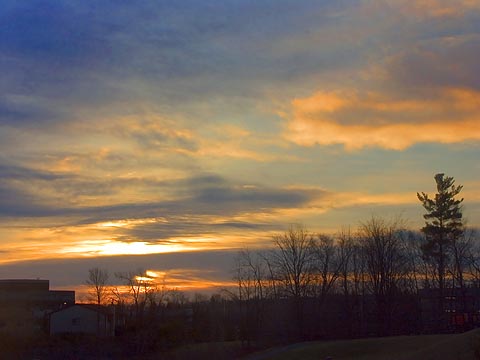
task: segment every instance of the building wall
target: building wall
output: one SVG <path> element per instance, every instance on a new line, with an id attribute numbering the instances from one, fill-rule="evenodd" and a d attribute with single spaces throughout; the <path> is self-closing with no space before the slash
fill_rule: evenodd
<path id="1" fill-rule="evenodd" d="M 58 311 L 51 314 L 50 319 L 50 334 L 52 335 L 64 333 L 79 333 L 97 335 L 105 335 L 109 334 L 110 324 L 105 314 L 80 305 L 76 305 Z"/>
<path id="2" fill-rule="evenodd" d="M 57 291 L 49 290 L 49 280 L 11 279 L 7 280 L 0 280 L 0 304 L 7 304 L 20 305 L 25 303 L 47 307 L 51 304 L 56 305 L 62 305 L 73 304 L 75 301 L 75 291 Z M 55 311 L 58 307 L 58 306 L 55 307 Z"/>
<path id="3" fill-rule="evenodd" d="M 0 333 L 6 333 L 21 336 L 33 336 L 43 334 L 47 328 L 47 314 L 48 314 L 61 308 L 75 303 L 75 291 L 55 291 L 49 290 L 49 280 L 23 279 L 8 279 L 6 280 L 0 280 Z"/>
<path id="4" fill-rule="evenodd" d="M 440 312 L 440 293 L 438 289 L 423 289 L 419 291 L 423 330 L 425 333 L 432 333 L 442 331 L 446 332 L 463 331 L 473 327 L 478 327 L 480 324 L 480 319 L 477 314 L 480 314 L 480 288 L 448 288 L 444 289 L 443 308 Z"/>
<path id="5" fill-rule="evenodd" d="M 39 318 L 34 317 L 32 313 L 32 309 L 28 307 L 8 306 L 0 306 L 0 334 L 4 333 L 24 337 L 30 337 L 42 332 L 44 323 L 43 322 L 43 317 Z"/>

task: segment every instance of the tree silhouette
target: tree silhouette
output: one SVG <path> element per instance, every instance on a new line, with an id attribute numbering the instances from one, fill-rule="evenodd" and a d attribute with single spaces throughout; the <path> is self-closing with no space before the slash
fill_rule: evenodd
<path id="1" fill-rule="evenodd" d="M 313 279 L 313 270 L 314 255 L 313 251 L 314 245 L 314 241 L 312 236 L 306 229 L 299 225 L 289 227 L 288 231 L 283 234 L 274 237 L 274 243 L 277 251 L 273 253 L 278 276 L 283 285 L 285 292 L 290 295 L 295 299 L 299 299 L 308 295 L 311 290 Z"/>
<path id="2" fill-rule="evenodd" d="M 439 314 L 443 314 L 443 303 L 445 283 L 445 276 L 449 251 L 457 239 L 463 234 L 464 228 L 462 220 L 462 209 L 461 204 L 464 198 L 458 199 L 454 198 L 461 192 L 463 185 L 455 186 L 455 181 L 453 177 L 445 176 L 442 172 L 434 176 L 436 182 L 437 192 L 434 198 L 430 198 L 426 193 L 417 193 L 418 198 L 427 212 L 424 216 L 425 221 L 425 225 L 421 230 L 424 234 L 426 238 L 426 242 L 422 247 L 423 256 L 435 264 L 439 293 Z"/>
<path id="3" fill-rule="evenodd" d="M 394 308 L 395 301 L 399 294 L 406 276 L 409 272 L 408 261 L 406 254 L 404 240 L 401 235 L 401 231 L 403 224 L 401 219 L 395 219 L 390 222 L 378 217 L 372 217 L 369 221 L 362 223 L 359 229 L 360 241 L 365 263 L 365 271 L 368 281 L 368 287 L 375 299 L 377 316 L 380 335 L 389 335 L 391 331 Z"/>
<path id="4" fill-rule="evenodd" d="M 89 295 L 93 298 L 98 305 L 105 303 L 108 291 L 108 284 L 107 284 L 109 277 L 108 271 L 97 267 L 88 270 L 89 272 L 88 278 L 85 283 L 90 287 Z"/>
<path id="5" fill-rule="evenodd" d="M 463 234 L 463 228 L 461 204 L 463 199 L 455 199 L 455 196 L 459 194 L 463 187 L 454 185 L 455 181 L 453 177 L 445 177 L 443 173 L 434 175 L 437 187 L 437 192 L 434 199 L 429 198 L 428 194 L 424 193 L 417 193 L 418 198 L 427 212 L 424 216 L 425 226 L 420 230 L 425 234 L 427 242 L 422 248 L 425 257 L 434 259 L 437 263 L 437 271 L 439 286 L 440 290 L 444 287 L 445 281 L 445 270 L 447 258 L 448 247 L 459 237 Z"/>
<path id="6" fill-rule="evenodd" d="M 275 250 L 272 254 L 276 273 L 280 283 L 286 295 L 292 298 L 295 310 L 295 318 L 299 337 L 303 339 L 304 333 L 304 317 L 303 313 L 304 307 L 304 299 L 311 294 L 314 283 L 314 240 L 312 235 L 300 224 L 295 226 L 291 226 L 289 230 L 283 234 L 274 237 Z"/>

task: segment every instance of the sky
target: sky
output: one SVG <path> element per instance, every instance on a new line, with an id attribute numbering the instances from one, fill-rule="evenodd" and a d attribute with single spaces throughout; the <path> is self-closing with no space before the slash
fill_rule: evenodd
<path id="1" fill-rule="evenodd" d="M 312 232 L 333 233 L 347 226 L 354 228 L 372 216 L 403 217 L 411 229 L 421 228 L 423 211 L 416 192 L 435 193 L 434 174 L 444 173 L 463 186 L 464 214 L 469 226 L 480 227 L 480 70 L 480 0 L 379 0 L 375 1 L 237 0 L 187 0 L 181 1 L 3 0 L 0 12 L 0 278 L 49 278 L 52 287 L 80 289 L 92 267 L 107 268 L 110 272 L 143 269 L 165 274 L 171 285 L 183 289 L 220 287 L 232 280 L 235 254 L 242 248 L 263 248 L 292 224 L 302 224 Z"/>

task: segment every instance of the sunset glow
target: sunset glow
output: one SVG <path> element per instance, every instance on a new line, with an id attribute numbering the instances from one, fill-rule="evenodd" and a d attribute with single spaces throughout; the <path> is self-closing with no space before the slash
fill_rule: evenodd
<path id="1" fill-rule="evenodd" d="M 480 53 L 480 1 L 404 0 L 355 2 L 272 1 L 216 1 L 100 3 L 93 6 L 79 0 L 27 2 L 6 0 L 1 9 L 3 23 L 0 65 L 2 72 L 0 109 L 0 268 L 4 277 L 50 279 L 53 287 L 78 289 L 81 293 L 90 267 L 106 268 L 110 272 L 145 270 L 149 281 L 164 281 L 170 287 L 190 292 L 231 286 L 235 254 L 243 248 L 268 249 L 274 236 L 299 223 L 315 233 L 334 233 L 346 226 L 355 227 L 370 216 L 403 217 L 410 228 L 417 230 L 423 225 L 422 208 L 416 196 L 417 191 L 434 192 L 433 177 L 438 171 L 454 177 L 463 188 L 465 216 L 470 227 L 480 228 L 480 73 L 477 66 Z"/>

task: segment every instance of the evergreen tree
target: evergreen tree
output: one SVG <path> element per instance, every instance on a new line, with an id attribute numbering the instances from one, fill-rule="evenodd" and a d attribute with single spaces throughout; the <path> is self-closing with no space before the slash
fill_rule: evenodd
<path id="1" fill-rule="evenodd" d="M 445 275 L 448 258 L 448 253 L 455 241 L 463 234 L 464 228 L 462 220 L 462 209 L 461 204 L 464 200 L 454 198 L 462 191 L 463 185 L 455 186 L 455 181 L 453 177 L 444 176 L 443 172 L 435 175 L 437 190 L 434 198 L 429 198 L 428 194 L 424 193 L 417 193 L 418 198 L 427 212 L 424 215 L 425 225 L 421 230 L 424 234 L 426 238 L 426 242 L 422 247 L 423 256 L 435 264 L 439 293 L 439 312 L 443 314 L 443 303 L 445 283 Z"/>

